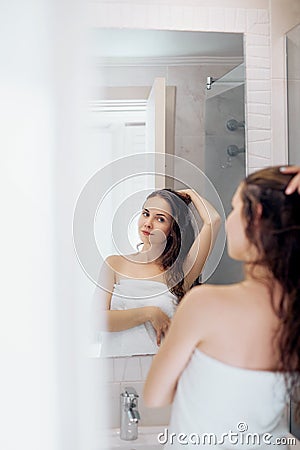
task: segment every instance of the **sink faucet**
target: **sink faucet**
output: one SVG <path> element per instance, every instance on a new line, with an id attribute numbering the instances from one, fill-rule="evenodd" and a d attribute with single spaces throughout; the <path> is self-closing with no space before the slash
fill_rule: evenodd
<path id="1" fill-rule="evenodd" d="M 138 438 L 138 422 L 140 419 L 140 415 L 138 409 L 138 395 L 136 391 L 133 387 L 125 387 L 124 392 L 121 393 L 120 398 L 121 422 L 120 438 L 124 440 L 134 440 Z"/>

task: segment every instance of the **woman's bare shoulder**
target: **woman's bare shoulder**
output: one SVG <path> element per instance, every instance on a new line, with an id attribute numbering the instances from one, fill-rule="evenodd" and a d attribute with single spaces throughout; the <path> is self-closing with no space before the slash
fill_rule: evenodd
<path id="1" fill-rule="evenodd" d="M 208 284 L 204 284 L 202 285 L 196 286 L 190 289 L 188 293 L 188 295 L 195 297 L 203 298 L 203 299 L 208 297 L 208 295 L 210 299 L 212 298 L 227 297 L 232 291 L 238 289 L 240 284 L 218 285 Z"/>
<path id="2" fill-rule="evenodd" d="M 270 302 L 268 298 L 267 288 L 260 286 L 245 286 L 243 282 L 226 285 L 207 285 L 197 286 L 191 289 L 187 295 L 187 301 L 195 311 L 201 312 L 202 316 L 207 318 L 214 317 L 214 320 L 218 319 L 225 321 L 234 319 L 238 321 L 242 318 L 256 317 L 263 314 L 268 314 L 270 309 Z"/>
<path id="3" fill-rule="evenodd" d="M 216 308 L 219 314 L 223 309 L 227 311 L 230 305 L 234 306 L 238 298 L 240 297 L 239 292 L 241 288 L 239 284 L 223 285 L 218 285 L 204 284 L 206 285 L 197 286 L 193 287 L 186 295 L 183 300 L 183 302 L 188 302 L 190 306 L 194 307 L 214 311 Z"/>
<path id="4" fill-rule="evenodd" d="M 123 255 L 110 255 L 106 257 L 104 262 L 108 265 L 113 269 L 115 270 L 116 268 L 120 266 L 123 257 L 121 256 Z"/>
<path id="5" fill-rule="evenodd" d="M 110 255 L 106 257 L 105 262 L 108 265 L 114 270 L 116 271 L 121 269 L 126 263 L 131 262 L 132 262 L 134 255 Z"/>

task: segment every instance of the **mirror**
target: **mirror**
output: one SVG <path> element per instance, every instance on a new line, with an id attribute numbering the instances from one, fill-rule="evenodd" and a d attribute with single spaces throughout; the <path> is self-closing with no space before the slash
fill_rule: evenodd
<path id="1" fill-rule="evenodd" d="M 131 155 L 140 155 L 144 162 L 140 169 L 144 176 L 124 177 L 104 198 L 95 221 L 95 234 L 99 250 L 104 260 L 107 256 L 133 253 L 139 241 L 137 230 L 138 214 L 148 194 L 156 189 L 167 188 L 177 189 L 193 188 L 214 205 L 221 215 L 224 206 L 226 216 L 230 208 L 230 200 L 238 183 L 245 177 L 245 149 L 243 35 L 236 33 L 225 33 L 116 29 L 93 29 L 90 36 L 92 56 L 96 62 L 91 102 L 91 112 L 93 132 L 98 150 L 107 152 L 108 164 Z M 148 346 L 135 338 L 132 345 L 131 329 L 115 332 L 101 333 L 102 356 L 125 356 L 156 353 L 151 344 L 155 338 L 151 324 L 145 322 L 144 331 L 149 336 Z M 213 251 L 208 260 L 202 273 L 202 281 L 217 284 L 236 282 L 241 278 L 241 265 L 223 254 L 225 235 L 223 226 L 220 232 Z M 204 174 L 199 176 L 185 167 L 186 161 Z M 124 246 L 118 238 L 126 230 L 128 247 Z M 127 214 L 131 204 L 137 205 L 135 213 Z M 95 299 L 99 294 L 98 287 L 95 292 Z M 195 217 L 195 224 L 199 223 L 199 217 Z M 189 182 L 182 182 L 186 177 Z"/>

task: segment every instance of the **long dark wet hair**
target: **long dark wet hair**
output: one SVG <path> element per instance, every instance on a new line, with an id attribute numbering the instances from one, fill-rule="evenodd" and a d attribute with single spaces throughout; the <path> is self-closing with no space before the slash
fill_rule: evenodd
<path id="1" fill-rule="evenodd" d="M 273 344 L 279 345 L 279 366 L 278 371 L 283 372 L 288 393 L 295 403 L 296 420 L 299 421 L 300 415 L 300 401 L 296 388 L 300 381 L 300 276 L 299 272 L 300 262 L 300 195 L 296 192 L 290 195 L 285 194 L 286 187 L 293 176 L 279 172 L 279 166 L 264 169 L 249 175 L 242 184 L 241 191 L 241 198 L 243 202 L 243 210 L 246 223 L 246 235 L 250 242 L 254 244 L 261 256 L 259 260 L 254 262 L 254 266 L 257 264 L 264 265 L 269 271 L 274 280 L 278 281 L 281 287 L 281 295 L 279 303 L 275 308 L 271 280 L 269 284 L 271 302 L 273 310 L 280 320 L 280 324 L 274 336 Z M 257 207 L 260 203 L 262 210 L 261 215 L 257 218 Z"/>
<path id="2" fill-rule="evenodd" d="M 184 288 L 184 282 L 183 263 L 195 239 L 195 234 L 193 226 L 191 213 L 188 206 L 191 202 L 191 198 L 188 194 L 176 192 L 174 189 L 165 189 L 157 190 L 148 195 L 146 200 L 158 196 L 167 201 L 170 206 L 172 214 L 172 219 L 171 228 L 166 242 L 165 249 L 158 259 L 158 262 L 163 270 L 167 285 L 169 289 L 177 298 L 178 304 L 186 292 Z"/>

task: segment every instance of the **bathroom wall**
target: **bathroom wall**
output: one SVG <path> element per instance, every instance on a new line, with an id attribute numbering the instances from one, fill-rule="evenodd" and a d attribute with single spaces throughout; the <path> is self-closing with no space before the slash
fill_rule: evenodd
<path id="1" fill-rule="evenodd" d="M 152 86 L 155 78 L 160 77 L 165 77 L 167 86 L 176 86 L 175 127 L 175 147 L 174 151 L 175 155 L 185 158 L 200 168 L 205 170 L 203 157 L 205 145 L 205 121 L 206 81 L 207 76 L 220 77 L 232 69 L 238 63 L 229 62 L 220 64 L 183 65 L 175 66 L 162 65 L 158 66 L 140 66 L 104 67 L 99 69 L 99 78 L 103 86 Z"/>
<path id="2" fill-rule="evenodd" d="M 88 97 L 86 91 L 90 77 L 85 73 L 87 63 L 84 45 L 85 9 L 80 1 L 46 0 L 41 2 L 16 0 L 12 2 L 1 3 L 0 26 L 1 68 L 0 72 L 1 160 L 0 192 L 1 202 L 1 300 L 0 326 L 1 332 L 0 449 L 45 450 L 61 449 L 68 450 L 94 449 L 91 442 L 93 436 L 89 424 L 94 411 L 94 392 L 102 388 L 89 372 L 89 361 L 83 351 L 86 335 L 85 323 L 88 291 L 91 284 L 78 263 L 72 239 L 72 220 L 75 202 L 87 176 L 85 169 L 91 148 L 83 131 L 87 122 L 83 107 Z"/>
<path id="3" fill-rule="evenodd" d="M 288 140 L 287 117 L 287 104 L 286 67 L 285 34 L 296 25 L 300 23 L 300 4 L 299 0 L 271 0 L 270 5 L 271 33 L 271 70 L 272 90 L 271 94 L 272 102 L 272 114 L 271 118 L 272 134 L 272 144 L 274 157 L 273 161 L 280 164 L 288 162 Z"/>

